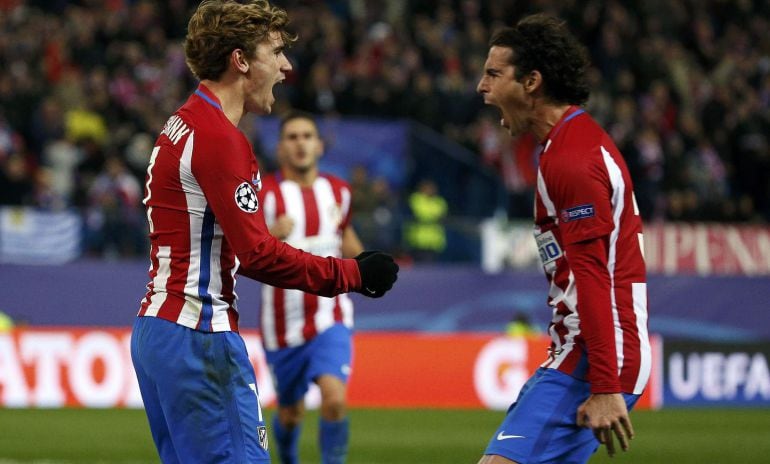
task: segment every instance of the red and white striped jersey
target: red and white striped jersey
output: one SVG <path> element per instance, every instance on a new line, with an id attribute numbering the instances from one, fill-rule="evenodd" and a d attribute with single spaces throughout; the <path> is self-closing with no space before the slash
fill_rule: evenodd
<path id="1" fill-rule="evenodd" d="M 350 222 L 351 208 L 351 189 L 347 183 L 336 177 L 322 174 L 318 176 L 310 187 L 303 187 L 294 181 L 283 179 L 281 175 L 263 177 L 263 188 L 259 194 L 267 225 L 271 227 L 279 216 L 288 215 L 295 225 L 286 240 L 292 246 L 320 256 L 331 256 L 340 257 L 343 232 Z M 330 298 L 308 294 L 298 290 L 292 290 L 263 285 L 262 290 L 261 321 L 260 327 L 264 346 L 270 350 L 301 345 L 340 321 L 352 329 L 353 323 L 353 305 L 349 297 L 343 294 Z"/>
<path id="2" fill-rule="evenodd" d="M 235 272 L 260 281 L 288 288 L 297 288 L 317 294 L 329 296 L 358 289 L 362 285 L 356 260 L 318 257 L 293 248 L 270 235 L 261 212 L 256 192 L 260 187 L 258 166 L 247 138 L 227 119 L 216 96 L 201 84 L 184 105 L 168 120 L 153 149 L 146 179 L 144 202 L 146 206 L 151 246 L 148 291 L 141 304 L 138 316 L 155 316 L 201 331 L 238 331 L 238 317 L 235 288 Z"/>
<path id="3" fill-rule="evenodd" d="M 554 310 L 549 330 L 552 340 L 549 359 L 542 365 L 590 381 L 592 393 L 642 393 L 650 375 L 651 354 L 647 328 L 647 294 L 641 220 L 633 193 L 631 179 L 624 160 L 607 133 L 583 110 L 572 106 L 554 127 L 546 139 L 540 156 L 535 204 L 535 236 L 545 273 L 550 284 L 548 303 Z"/>

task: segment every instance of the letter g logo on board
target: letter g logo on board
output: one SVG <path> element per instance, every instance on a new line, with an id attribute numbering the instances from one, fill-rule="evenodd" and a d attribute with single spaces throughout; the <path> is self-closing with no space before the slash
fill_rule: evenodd
<path id="1" fill-rule="evenodd" d="M 474 368 L 474 384 L 477 395 L 485 406 L 492 409 L 504 410 L 516 399 L 520 390 L 530 375 L 527 365 L 528 355 L 528 348 L 526 340 L 506 337 L 499 337 L 492 340 L 482 348 L 476 360 Z"/>

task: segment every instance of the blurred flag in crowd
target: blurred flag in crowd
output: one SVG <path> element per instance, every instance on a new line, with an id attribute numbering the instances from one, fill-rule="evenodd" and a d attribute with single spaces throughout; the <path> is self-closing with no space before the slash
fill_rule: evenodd
<path id="1" fill-rule="evenodd" d="M 25 208 L 3 207 L 0 210 L 0 263 L 27 264 L 59 264 L 74 260 L 81 254 L 82 218 L 75 212 L 46 212 Z"/>

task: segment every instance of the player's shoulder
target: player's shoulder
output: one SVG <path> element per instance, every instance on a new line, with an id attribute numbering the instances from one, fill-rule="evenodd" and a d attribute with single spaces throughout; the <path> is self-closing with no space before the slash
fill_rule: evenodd
<path id="1" fill-rule="evenodd" d="M 318 178 L 322 180 L 329 182 L 334 189 L 339 190 L 343 189 L 350 190 L 350 186 L 348 182 L 341 178 L 329 173 L 319 173 Z"/>
<path id="2" fill-rule="evenodd" d="M 550 158 L 561 161 L 567 164 L 574 163 L 576 159 L 600 161 L 602 157 L 602 146 L 616 150 L 609 136 L 603 128 L 587 113 L 582 113 L 569 124 L 561 129 L 555 138 L 546 149 L 549 153 Z"/>
<path id="3" fill-rule="evenodd" d="M 573 119 L 572 124 L 568 124 L 562 132 L 565 143 L 571 146 L 598 146 L 606 134 L 604 130 L 597 121 L 593 119 L 590 114 L 584 112 Z"/>
<path id="4" fill-rule="evenodd" d="M 177 110 L 176 114 L 195 130 L 196 138 L 204 138 L 213 142 L 227 145 L 238 144 L 243 136 L 242 132 L 229 121 L 220 108 L 213 105 L 196 94 L 192 94 L 184 104 Z"/>
<path id="5" fill-rule="evenodd" d="M 276 173 L 268 173 L 261 175 L 262 185 L 262 191 L 272 191 L 279 190 L 280 184 L 280 180 Z"/>

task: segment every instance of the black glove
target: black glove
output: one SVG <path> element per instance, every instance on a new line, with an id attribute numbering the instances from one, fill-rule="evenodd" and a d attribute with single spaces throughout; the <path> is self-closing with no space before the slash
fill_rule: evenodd
<path id="1" fill-rule="evenodd" d="M 369 297 L 376 298 L 382 297 L 387 291 L 391 289 L 397 278 L 399 267 L 394 261 L 392 256 L 379 251 L 365 251 L 356 256 L 362 281 L 362 288 L 358 291 L 364 295 Z"/>

